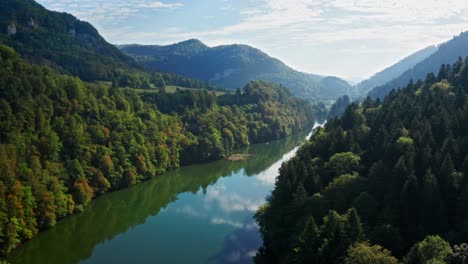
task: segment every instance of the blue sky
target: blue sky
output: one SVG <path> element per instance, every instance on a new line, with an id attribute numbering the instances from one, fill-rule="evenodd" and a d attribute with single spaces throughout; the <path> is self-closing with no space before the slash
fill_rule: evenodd
<path id="1" fill-rule="evenodd" d="M 328 75 L 334 75 L 350 79 L 363 79 L 420 49 L 446 41 L 464 31 L 468 31 L 468 0 L 195 0 L 47 0 L 37 1 L 49 9 L 71 13 L 81 19 L 92 23 L 109 42 L 116 44 L 138 43 L 143 44 L 168 44 L 196 37 L 210 46 L 238 43 L 254 46 L 279 59 L 296 69 L 306 72 Z"/>

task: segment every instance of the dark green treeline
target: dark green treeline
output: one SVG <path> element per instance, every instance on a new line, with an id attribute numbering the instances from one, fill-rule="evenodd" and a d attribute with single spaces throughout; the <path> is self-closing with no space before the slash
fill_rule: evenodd
<path id="1" fill-rule="evenodd" d="M 466 256 L 466 247 L 459 247 L 454 253 L 448 242 L 455 244 L 467 242 L 468 232 L 468 61 L 460 60 L 452 66 L 443 64 L 438 75 L 429 74 L 425 80 L 409 84 L 405 89 L 391 92 L 383 101 L 367 99 L 360 104 L 351 104 L 342 116 L 331 120 L 314 134 L 309 142 L 301 148 L 296 157 L 282 166 L 275 189 L 266 206 L 258 212 L 257 217 L 264 239 L 264 246 L 255 258 L 257 263 L 337 263 L 397 263 L 391 254 L 407 263 L 460 263 L 461 256 Z"/>

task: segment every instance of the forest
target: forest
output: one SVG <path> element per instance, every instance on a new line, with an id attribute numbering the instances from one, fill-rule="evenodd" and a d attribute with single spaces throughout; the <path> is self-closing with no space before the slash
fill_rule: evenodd
<path id="1" fill-rule="evenodd" d="M 236 149 L 251 144 L 279 138 L 311 126 L 313 118 L 309 104 L 302 100 L 293 98 L 286 88 L 269 83 L 255 81 L 248 84 L 241 90 L 220 96 L 204 89 L 194 89 L 168 94 L 162 85 L 151 93 L 136 89 L 124 89 L 115 84 L 104 82 L 85 82 L 78 78 L 61 74 L 49 67 L 28 64 L 19 57 L 12 48 L 0 44 L 0 168 L 0 251 L 3 256 L 24 241 L 30 239 L 40 231 L 54 226 L 58 219 L 83 210 L 92 199 L 106 192 L 131 186 L 183 165 L 223 158 Z"/>
<path id="2" fill-rule="evenodd" d="M 468 251 L 467 239 L 468 234 L 468 60 L 460 59 L 453 65 L 442 65 L 438 74 L 428 74 L 424 81 L 410 82 L 406 88 L 391 92 L 384 100 L 367 98 L 361 103 L 354 103 L 347 107 L 343 115 L 329 120 L 323 128 L 319 128 L 293 159 L 282 165 L 273 193 L 268 199 L 268 203 L 257 212 L 256 216 L 265 243 L 255 257 L 255 263 L 364 263 L 467 263 Z"/>
<path id="3" fill-rule="evenodd" d="M 130 57 L 124 54 L 115 46 L 107 42 L 91 24 L 80 20 L 70 14 L 51 11 L 46 9 L 33 0 L 2 0 L 0 4 L 0 44 L 12 47 L 25 60 L 30 63 L 46 65 L 60 73 L 78 77 L 84 81 L 106 81 L 111 82 L 117 86 L 127 86 L 135 88 L 150 88 L 159 86 L 163 84 L 174 85 L 193 88 L 206 88 L 215 89 L 208 82 L 189 78 L 184 76 L 165 72 L 157 72 L 143 69 Z M 15 34 L 5 34 L 4 29 L 14 25 Z"/>

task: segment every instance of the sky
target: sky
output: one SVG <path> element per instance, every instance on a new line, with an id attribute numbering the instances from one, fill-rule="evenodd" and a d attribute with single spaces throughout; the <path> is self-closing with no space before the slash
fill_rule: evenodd
<path id="1" fill-rule="evenodd" d="M 148 0 L 37 0 L 41 4 L 51 10 L 70 13 L 82 20 L 92 23 L 109 42 L 115 44 L 147 44 L 166 45 L 193 38 L 198 39 L 210 46 L 229 44 L 247 44 L 262 50 L 271 56 L 276 57 L 295 69 L 309 73 L 338 76 L 353 81 L 364 79 L 418 50 L 447 41 L 464 31 L 468 31 L 468 0 L 162 0 L 158 1 Z"/>

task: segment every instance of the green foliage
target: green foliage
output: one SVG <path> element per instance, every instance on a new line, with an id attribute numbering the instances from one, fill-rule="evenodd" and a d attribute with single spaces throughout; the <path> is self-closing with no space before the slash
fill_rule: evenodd
<path id="1" fill-rule="evenodd" d="M 349 152 L 344 152 L 346 153 L 338 153 L 333 155 L 330 159 L 326 166 L 332 173 L 336 175 L 340 175 L 357 171 L 359 164 L 360 160 L 359 156 L 353 153 Z"/>
<path id="2" fill-rule="evenodd" d="M 344 263 L 347 264 L 398 264 L 398 260 L 390 254 L 392 253 L 378 245 L 371 246 L 367 243 L 357 243 L 348 248 L 346 257 Z"/>
<path id="3" fill-rule="evenodd" d="M 91 24 L 80 20 L 69 14 L 50 11 L 32 0 L 2 0 L 0 4 L 0 44 L 7 45 L 14 48 L 23 58 L 29 62 L 48 66 L 62 73 L 73 76 L 77 76 L 86 81 L 106 81 L 116 87 L 120 86 L 145 89 L 154 88 L 163 88 L 166 84 L 177 85 L 194 88 L 214 88 L 205 82 L 170 73 L 160 73 L 141 68 L 131 57 L 126 55 L 113 45 L 107 42 Z M 9 25 L 14 25 L 18 33 L 8 35 L 6 30 Z"/>
<path id="4" fill-rule="evenodd" d="M 367 87 L 367 91 L 372 88 L 375 88 L 369 91 L 369 96 L 376 98 L 378 97 L 383 98 L 390 93 L 394 89 L 404 88 L 411 81 L 417 82 L 417 81 L 425 79 L 429 73 L 433 76 L 432 80 L 438 79 L 440 81 L 451 78 L 451 65 L 454 64 L 453 71 L 458 72 L 462 63 L 462 57 L 468 56 L 468 51 L 467 47 L 468 39 L 468 32 L 464 32 L 449 41 L 429 50 L 429 55 L 423 50 L 426 55 L 417 62 L 408 67 L 402 72 L 393 78 L 387 79 L 385 83 L 378 83 L 372 87 Z"/>
<path id="5" fill-rule="evenodd" d="M 328 119 L 331 119 L 336 117 L 339 116 L 344 113 L 347 107 L 351 104 L 351 100 L 348 95 L 344 95 L 336 100 L 336 101 L 332 106 L 328 114 Z"/>
<path id="6" fill-rule="evenodd" d="M 453 253 L 448 255 L 448 256 L 446 259 L 447 264 L 464 264 L 468 263 L 468 245 L 466 244 L 461 244 L 461 245 L 453 247 Z"/>
<path id="7" fill-rule="evenodd" d="M 245 86 L 242 93 L 233 94 L 227 93 L 220 96 L 206 90 L 182 90 L 171 93 L 140 93 L 142 100 L 156 106 L 162 112 L 168 114 L 178 113 L 186 128 L 192 135 L 204 135 L 193 141 L 187 149 L 181 153 L 181 159 L 183 163 L 192 162 L 197 162 L 224 157 L 234 149 L 247 145 L 277 139 L 298 131 L 310 124 L 312 117 L 310 105 L 304 101 L 293 98 L 286 88 L 270 83 L 259 81 L 252 81 Z"/>
<path id="8" fill-rule="evenodd" d="M 0 249 L 3 256 L 23 241 L 30 239 L 39 231 L 54 226 L 59 219 L 82 209 L 96 196 L 109 191 L 131 186 L 184 164 L 222 158 L 235 149 L 254 143 L 280 138 L 310 126 L 312 119 L 310 107 L 303 101 L 291 97 L 283 87 L 256 81 L 255 88 L 259 93 L 263 92 L 273 95 L 251 104 L 247 95 L 238 98 L 233 94 L 227 94 L 221 98 L 205 90 L 182 91 L 169 95 L 162 91 L 154 93 L 138 93 L 133 89 L 124 89 L 100 83 L 85 83 L 78 78 L 59 74 L 47 67 L 26 64 L 8 47 L 0 45 L 0 104 L 2 119 L 2 128 L 0 134 Z M 284 114 L 276 118 L 276 111 Z M 243 102 L 238 104 L 230 103 L 236 101 Z"/>
<path id="9" fill-rule="evenodd" d="M 126 45 L 120 47 L 122 51 L 131 56 L 141 65 L 155 70 L 180 74 L 202 80 L 210 81 L 215 85 L 235 90 L 251 80 L 262 80 L 286 85 L 294 95 L 307 100 L 315 102 L 330 100 L 334 100 L 347 93 L 351 87 L 346 81 L 335 77 L 323 77 L 316 75 L 302 73 L 294 70 L 259 50 L 245 45 L 227 45 L 210 48 L 198 40 L 193 39 L 166 46 L 144 45 Z"/>
<path id="10" fill-rule="evenodd" d="M 442 262 L 448 253 L 448 243 L 443 244 L 440 254 L 436 256 L 428 255 L 425 243 L 434 242 L 432 236 L 419 246 L 411 246 L 430 235 L 443 236 L 450 243 L 464 243 L 468 234 L 468 182 L 467 177 L 468 159 L 465 151 L 468 147 L 468 61 L 459 60 L 453 67 L 445 66 L 438 75 L 429 74 L 424 82 L 410 83 L 407 88 L 391 93 L 382 101 L 368 98 L 360 104 L 351 104 L 341 117 L 330 119 L 324 127 L 317 130 L 308 142 L 298 151 L 297 156 L 282 165 L 268 208 L 262 214 L 260 225 L 262 233 L 266 233 L 264 246 L 267 257 L 281 261 L 293 253 L 287 242 L 297 240 L 298 232 L 311 215 L 317 220 L 323 219 L 331 209 L 341 213 L 355 207 L 363 224 L 363 230 L 372 245 L 379 245 L 392 251 L 400 259 L 411 249 L 411 263 Z M 295 203 L 294 191 L 302 183 L 308 196 L 303 207 L 298 208 Z M 330 250 L 330 255 L 323 256 L 326 261 L 335 261 L 332 256 L 338 255 Z"/>
<path id="11" fill-rule="evenodd" d="M 438 46 L 429 46 L 407 57 L 395 64 L 375 74 L 370 78 L 361 82 L 356 85 L 356 89 L 353 90 L 353 96 L 358 97 L 366 96 L 369 91 L 376 87 L 382 86 L 395 79 L 399 77 L 407 71 L 411 69 L 424 60 L 433 54 L 438 50 Z"/>
<path id="12" fill-rule="evenodd" d="M 410 264 L 417 263 L 426 264 L 424 263 L 433 264 L 439 264 L 445 263 L 446 258 L 453 253 L 449 243 L 444 240 L 438 236 L 429 236 L 413 246 L 405 257 L 403 261 L 404 264 Z"/>

